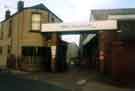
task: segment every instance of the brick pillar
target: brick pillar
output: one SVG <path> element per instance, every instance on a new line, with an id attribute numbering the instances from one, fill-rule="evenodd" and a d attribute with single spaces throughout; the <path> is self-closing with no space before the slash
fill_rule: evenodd
<path id="1" fill-rule="evenodd" d="M 52 33 L 51 42 L 51 56 L 52 54 L 51 63 L 51 68 L 52 72 L 55 72 L 56 70 L 56 54 L 57 46 L 59 41 L 58 40 L 58 34 L 56 33 Z"/>
<path id="2" fill-rule="evenodd" d="M 108 73 L 106 74 L 111 73 L 112 66 L 111 61 L 112 63 L 112 42 L 115 41 L 117 36 L 116 31 L 101 31 L 103 32 L 99 32 L 99 48 L 100 52 L 99 50 L 100 65 L 100 72 L 104 73 Z"/>

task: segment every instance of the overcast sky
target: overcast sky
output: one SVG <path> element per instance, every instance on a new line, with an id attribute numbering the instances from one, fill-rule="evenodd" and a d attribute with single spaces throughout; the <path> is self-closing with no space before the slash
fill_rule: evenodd
<path id="1" fill-rule="evenodd" d="M 31 6 L 34 5 L 41 3 L 44 3 L 45 5 L 46 6 L 58 16 L 64 20 L 64 22 L 75 22 L 79 21 L 84 22 L 88 22 L 90 13 L 91 8 L 92 9 L 102 9 L 119 8 L 131 8 L 135 7 L 135 0 L 23 0 L 25 3 L 25 7 Z M 16 10 L 17 6 L 17 1 L 19 0 L 0 0 L 0 21 L 4 19 L 5 10 L 10 9 L 12 12 L 13 14 Z"/>
<path id="2" fill-rule="evenodd" d="M 83 22 L 88 23 L 90 14 L 90 10 L 93 9 L 105 9 L 122 8 L 135 8 L 135 0 L 21 0 L 24 1 L 25 7 L 27 7 L 41 3 L 42 3 L 52 11 L 65 22 Z M 17 1 L 20 1 L 18 0 L 0 0 L 0 21 L 4 19 L 5 11 L 8 9 L 10 9 L 12 13 L 12 14 L 16 12 L 17 8 Z M 63 39 L 69 42 L 77 42 L 75 43 L 79 44 L 79 36 L 74 36 L 66 35 L 68 36 L 63 36 Z"/>

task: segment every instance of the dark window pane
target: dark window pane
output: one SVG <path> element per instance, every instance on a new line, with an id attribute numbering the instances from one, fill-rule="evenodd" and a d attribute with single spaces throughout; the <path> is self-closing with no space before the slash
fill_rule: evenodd
<path id="1" fill-rule="evenodd" d="M 22 55 L 25 56 L 32 56 L 36 55 L 36 49 L 33 47 L 23 47 L 22 50 Z"/>

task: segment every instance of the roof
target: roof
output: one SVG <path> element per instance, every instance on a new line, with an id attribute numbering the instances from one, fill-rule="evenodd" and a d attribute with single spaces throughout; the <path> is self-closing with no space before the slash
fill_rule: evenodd
<path id="1" fill-rule="evenodd" d="M 24 7 L 22 11 L 18 11 L 12 15 L 7 19 L 5 19 L 2 21 L 0 22 L 3 22 L 14 16 L 23 11 L 27 9 L 33 9 L 46 10 L 51 13 L 56 17 L 62 22 L 64 20 L 61 19 L 57 16 L 50 10 L 43 4 L 41 2 L 40 4 L 32 6 L 33 7 Z"/>
<path id="2" fill-rule="evenodd" d="M 97 34 L 89 34 L 84 40 L 82 43 L 82 45 L 85 45 L 91 41 L 96 35 Z"/>
<path id="3" fill-rule="evenodd" d="M 130 15 L 135 14 L 135 8 L 124 8 L 122 9 L 96 9 L 91 11 L 91 15 L 92 14 L 94 18 L 98 20 L 99 18 L 99 20 L 106 19 L 106 16 L 111 15 Z"/>
<path id="4" fill-rule="evenodd" d="M 30 8 L 35 9 L 45 10 L 49 10 L 44 4 L 40 3 L 40 4 L 30 7 Z"/>
<path id="5" fill-rule="evenodd" d="M 135 15 L 135 8 L 128 8 L 126 9 L 103 9 L 99 10 L 101 9 L 97 10 L 92 10 L 91 14 L 92 14 L 95 20 L 100 20 L 107 19 L 108 14 L 109 15 Z M 119 23 L 120 25 L 119 24 L 119 29 L 122 31 L 118 33 L 119 37 L 120 40 L 129 41 L 130 40 L 134 40 L 135 38 L 135 30 L 134 32 L 135 21 L 123 21 Z M 127 16 L 125 17 L 129 18 Z"/>

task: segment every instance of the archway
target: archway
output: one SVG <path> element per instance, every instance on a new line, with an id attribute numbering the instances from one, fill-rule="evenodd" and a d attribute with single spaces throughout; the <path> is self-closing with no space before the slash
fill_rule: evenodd
<path id="1" fill-rule="evenodd" d="M 116 31 L 117 29 L 117 21 L 113 20 L 108 20 L 106 21 L 94 21 L 89 23 L 91 24 L 86 24 L 80 25 L 82 24 L 67 24 L 63 23 L 57 24 L 43 24 L 42 27 L 42 31 L 40 32 L 44 33 L 42 34 L 46 36 L 49 35 L 47 34 L 52 35 L 51 38 L 51 47 L 56 48 L 57 49 L 57 44 L 58 45 L 59 45 L 63 44 L 59 41 L 60 37 L 58 36 L 65 34 L 80 34 L 82 38 L 80 38 L 80 46 L 82 49 L 80 53 L 82 55 L 78 57 L 82 60 L 84 60 L 85 58 L 86 62 L 83 61 L 82 64 L 91 64 L 91 67 L 94 67 L 94 66 L 94 65 L 98 64 L 97 60 L 98 59 L 99 59 L 98 62 L 100 59 L 98 57 L 99 51 L 99 47 L 100 49 L 99 45 L 101 41 L 100 40 L 100 35 L 103 34 L 99 32 L 101 31 L 102 32 L 106 31 L 104 32 L 112 31 Z M 100 66 L 98 68 L 101 70 L 103 69 L 104 71 L 104 67 L 102 68 L 101 69 L 102 65 L 98 65 Z M 52 63 L 53 65 L 57 62 L 56 59 L 54 63 L 54 59 Z M 58 50 L 55 50 L 56 54 L 57 57 L 57 51 Z M 100 61 L 100 64 L 104 64 L 106 63 L 101 63 Z M 97 66 L 95 66 L 95 68 L 97 68 Z M 64 42 L 63 42 L 64 44 L 66 43 Z M 61 56 L 62 58 L 62 55 Z M 55 57 L 54 58 L 55 60 Z"/>

